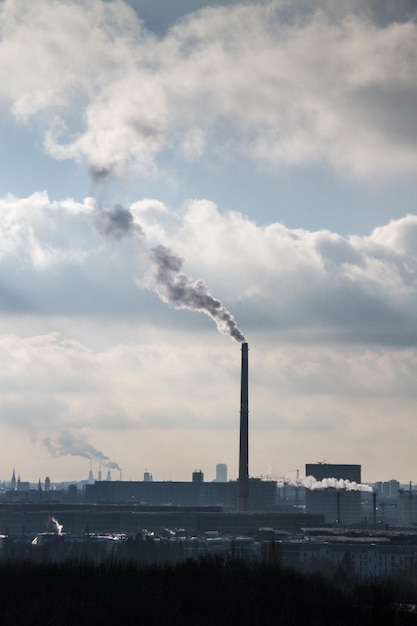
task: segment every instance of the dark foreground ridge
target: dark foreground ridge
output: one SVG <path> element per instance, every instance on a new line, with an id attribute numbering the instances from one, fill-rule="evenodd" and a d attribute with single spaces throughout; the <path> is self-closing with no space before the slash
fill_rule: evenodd
<path id="1" fill-rule="evenodd" d="M 277 625 L 282 626 L 347 626 L 363 624 L 396 625 L 417 624 L 413 603 L 417 602 L 417 584 L 382 580 L 358 584 L 346 584 L 346 580 L 330 582 L 318 574 L 308 575 L 285 569 L 274 563 L 254 564 L 214 557 L 171 565 L 153 565 L 141 566 L 136 563 L 106 563 L 98 565 L 76 562 L 37 564 L 32 562 L 4 563 L 0 565 L 0 582 L 2 593 L 0 605 L 0 622 L 1 626 L 38 625 L 47 626 L 122 624 L 126 626 L 132 624 L 194 626 L 218 625 L 261 626 Z"/>

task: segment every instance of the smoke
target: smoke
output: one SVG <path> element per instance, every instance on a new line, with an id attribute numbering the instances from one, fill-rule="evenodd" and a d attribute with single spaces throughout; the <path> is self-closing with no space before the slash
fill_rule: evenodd
<path id="1" fill-rule="evenodd" d="M 99 450 L 93 447 L 88 441 L 85 435 L 81 433 L 76 434 L 67 430 L 62 432 L 53 440 L 48 437 L 44 438 L 43 443 L 52 456 L 56 457 L 69 455 L 76 456 L 92 460 L 100 461 L 103 466 L 121 471 L 121 469 L 117 463 L 110 461 L 109 457 L 105 455 Z"/>
<path id="2" fill-rule="evenodd" d="M 111 166 L 105 167 L 100 167 L 92 164 L 89 168 L 89 173 L 92 179 L 95 183 L 99 183 L 108 179 L 112 176 L 113 172 Z"/>
<path id="3" fill-rule="evenodd" d="M 233 316 L 223 305 L 220 300 L 213 297 L 204 281 L 200 279 L 194 282 L 182 272 L 183 260 L 162 244 L 150 249 L 149 256 L 152 267 L 147 277 L 146 286 L 154 290 L 164 302 L 168 303 L 179 309 L 184 308 L 204 313 L 214 320 L 218 329 L 222 334 L 229 335 L 239 342 L 245 342 L 245 337 L 238 327 Z"/>
<path id="4" fill-rule="evenodd" d="M 100 234 L 104 236 L 111 236 L 119 240 L 126 236 L 143 234 L 141 227 L 136 223 L 130 210 L 124 207 L 120 204 L 115 204 L 112 209 L 104 209 L 98 208 L 93 217 L 95 227 Z"/>
<path id="5" fill-rule="evenodd" d="M 356 491 L 371 492 L 374 490 L 368 485 L 359 483 L 345 479 L 325 478 L 319 481 L 312 476 L 308 476 L 297 483 L 298 484 L 310 490 L 318 490 L 330 488 L 339 489 L 344 489 L 348 491 Z"/>
<path id="6" fill-rule="evenodd" d="M 245 337 L 238 327 L 233 316 L 224 306 L 221 301 L 213 297 L 204 281 L 200 279 L 194 282 L 182 272 L 183 260 L 164 245 L 158 245 L 148 250 L 148 258 L 151 264 L 151 268 L 144 283 L 146 287 L 156 292 L 163 301 L 168 303 L 179 309 L 184 308 L 204 313 L 214 320 L 219 331 L 223 334 L 228 335 L 240 343 L 246 341 Z M 125 236 L 140 235 L 142 239 L 141 244 L 145 247 L 145 235 L 141 226 L 135 221 L 131 211 L 117 203 L 112 209 L 102 209 L 98 207 L 93 217 L 94 225 L 100 234 L 107 237 L 113 237 L 119 240 Z"/>

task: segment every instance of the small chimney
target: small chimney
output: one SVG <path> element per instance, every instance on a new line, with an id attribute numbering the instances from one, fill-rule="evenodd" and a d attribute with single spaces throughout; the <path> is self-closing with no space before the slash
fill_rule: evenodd
<path id="1" fill-rule="evenodd" d="M 194 470 L 194 471 L 192 474 L 192 482 L 203 483 L 204 481 L 204 474 L 202 470 Z"/>
<path id="2" fill-rule="evenodd" d="M 337 520 L 336 520 L 338 525 L 339 524 L 341 523 L 341 492 L 338 488 L 338 490 L 336 490 L 337 510 L 337 515 L 336 513 Z"/>

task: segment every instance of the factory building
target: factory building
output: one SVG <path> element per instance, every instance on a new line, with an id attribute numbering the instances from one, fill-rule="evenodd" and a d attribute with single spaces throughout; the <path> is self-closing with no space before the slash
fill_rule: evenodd
<path id="1" fill-rule="evenodd" d="M 224 510 L 236 511 L 238 500 L 238 481 L 220 482 L 204 482 L 202 472 L 195 471 L 191 482 L 162 481 L 101 481 L 85 485 L 85 502 L 94 503 L 139 503 L 157 505 L 166 504 L 188 506 L 222 506 Z M 263 481 L 252 477 L 249 482 L 248 511 L 272 511 L 277 509 L 277 483 L 273 481 Z"/>
<path id="2" fill-rule="evenodd" d="M 356 524 L 360 522 L 361 514 L 361 492 L 358 490 L 337 489 L 331 487 L 311 490 L 307 488 L 305 494 L 306 514 L 323 514 L 326 523 L 352 524 Z M 318 481 L 330 478 L 346 480 L 360 484 L 361 482 L 361 465 L 316 463 L 317 464 L 306 464 L 306 476 L 312 476 Z"/>

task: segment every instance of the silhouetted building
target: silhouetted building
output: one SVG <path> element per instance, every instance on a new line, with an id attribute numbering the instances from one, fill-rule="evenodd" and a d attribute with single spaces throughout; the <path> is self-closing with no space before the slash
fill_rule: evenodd
<path id="1" fill-rule="evenodd" d="M 238 481 L 230 481 L 226 483 L 208 482 L 198 480 L 189 482 L 159 481 L 148 482 L 144 481 L 103 481 L 85 485 L 85 501 L 89 503 L 140 503 L 147 504 L 208 506 L 221 505 L 226 510 L 237 510 Z M 248 507 L 250 511 L 267 511 L 276 510 L 277 502 L 277 483 L 273 481 L 263 481 L 259 479 L 249 479 L 249 498 Z"/>
<path id="2" fill-rule="evenodd" d="M 149 471 L 145 471 L 144 474 L 144 482 L 151 482 L 153 481 L 153 477 L 151 473 Z"/>
<path id="3" fill-rule="evenodd" d="M 78 498 L 78 490 L 77 485 L 73 484 L 70 484 L 68 488 L 68 499 L 71 501 L 76 502 Z"/>
<path id="4" fill-rule="evenodd" d="M 94 477 L 92 469 L 92 463 L 90 460 L 90 467 L 88 477 L 88 482 L 89 484 L 93 484 L 94 482 Z"/>
<path id="5" fill-rule="evenodd" d="M 11 490 L 15 490 L 17 488 L 17 484 L 15 472 L 15 468 L 13 468 L 12 478 L 11 479 L 10 484 L 10 488 Z"/>
<path id="6" fill-rule="evenodd" d="M 408 489 L 400 489 L 399 492 L 398 515 L 399 524 L 403 526 L 411 526 L 416 523 L 417 519 L 417 492 L 411 489 L 411 483 Z"/>
<path id="7" fill-rule="evenodd" d="M 357 490 L 351 490 L 329 487 L 331 488 L 310 489 L 306 489 L 305 497 L 306 509 L 306 514 L 323 514 L 326 523 L 356 524 L 360 522 L 361 514 L 361 491 Z M 306 476 L 313 476 L 318 482 L 328 478 L 347 480 L 351 482 L 361 483 L 361 465 L 316 463 L 318 464 L 306 464 Z"/>
<path id="8" fill-rule="evenodd" d="M 195 470 L 192 475 L 192 482 L 195 482 L 200 483 L 204 482 L 204 473 L 201 471 L 203 470 Z"/>
<path id="9" fill-rule="evenodd" d="M 374 484 L 374 489 L 378 495 L 383 498 L 387 498 L 398 499 L 399 497 L 400 483 L 396 480 L 391 480 L 389 481 L 379 481 Z"/>
<path id="10" fill-rule="evenodd" d="M 19 477 L 18 475 L 17 486 L 17 491 L 26 491 L 30 489 L 30 483 L 27 481 L 21 481 L 20 475 Z"/>
<path id="11" fill-rule="evenodd" d="M 216 482 L 227 482 L 227 464 L 223 463 L 218 463 L 216 466 Z"/>

